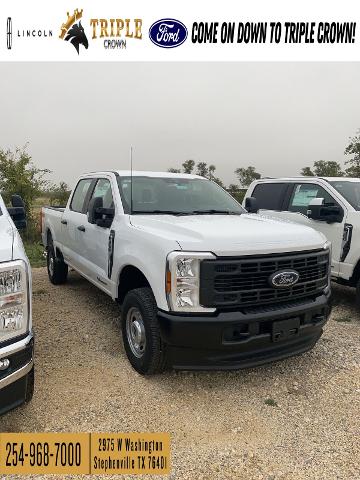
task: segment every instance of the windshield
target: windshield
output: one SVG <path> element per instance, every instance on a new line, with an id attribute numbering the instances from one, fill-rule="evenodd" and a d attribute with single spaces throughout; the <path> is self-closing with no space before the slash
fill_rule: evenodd
<path id="1" fill-rule="evenodd" d="M 222 214 L 240 214 L 246 212 L 239 203 L 220 187 L 216 184 L 208 180 L 195 178 L 157 177 L 134 176 L 132 190 L 132 214 L 166 214 L 181 215 Z M 118 181 L 125 212 L 130 214 L 131 196 L 131 177 L 120 177 Z"/>
<path id="2" fill-rule="evenodd" d="M 336 181 L 330 182 L 331 184 L 351 205 L 354 208 L 358 211 L 360 210 L 360 182 L 350 182 L 345 180 L 343 181 Z"/>

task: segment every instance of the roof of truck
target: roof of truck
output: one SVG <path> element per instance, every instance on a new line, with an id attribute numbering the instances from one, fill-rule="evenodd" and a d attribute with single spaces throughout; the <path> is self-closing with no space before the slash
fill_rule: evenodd
<path id="1" fill-rule="evenodd" d="M 294 181 L 305 180 L 310 181 L 314 179 L 318 179 L 327 181 L 329 182 L 340 181 L 359 182 L 360 178 L 346 177 L 334 177 L 312 176 L 296 176 L 294 177 L 265 177 L 258 180 L 259 181 L 271 182 L 274 181 Z"/>
<path id="2" fill-rule="evenodd" d="M 117 173 L 120 177 L 137 176 L 153 177 L 176 178 L 194 178 L 192 179 L 198 178 L 202 179 L 205 178 L 198 175 L 180 173 L 175 173 L 160 171 L 141 171 L 133 170 L 131 173 L 131 170 L 109 170 L 105 171 L 90 172 L 84 175 L 97 175 L 102 174 Z"/>

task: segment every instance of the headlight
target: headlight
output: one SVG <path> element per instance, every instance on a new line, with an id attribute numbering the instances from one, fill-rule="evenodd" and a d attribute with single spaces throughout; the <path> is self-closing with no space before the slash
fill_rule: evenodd
<path id="1" fill-rule="evenodd" d="M 0 263 L 0 343 L 23 334 L 27 332 L 28 328 L 29 318 L 28 278 L 26 262 L 20 260 L 11 262 Z"/>
<path id="2" fill-rule="evenodd" d="M 173 252 L 168 255 L 167 260 L 165 288 L 170 310 L 181 312 L 212 312 L 216 309 L 202 307 L 200 304 L 199 294 L 200 288 L 200 262 L 205 259 L 211 259 L 215 258 L 213 254 L 209 253 L 193 252 Z"/>

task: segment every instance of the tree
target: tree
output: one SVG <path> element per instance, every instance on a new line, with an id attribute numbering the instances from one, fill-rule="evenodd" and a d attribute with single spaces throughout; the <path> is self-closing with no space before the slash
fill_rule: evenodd
<path id="1" fill-rule="evenodd" d="M 40 192 L 48 187 L 49 182 L 44 178 L 46 174 L 51 172 L 47 169 L 40 169 L 34 166 L 31 156 L 26 151 L 26 146 L 21 149 L 17 147 L 14 153 L 10 150 L 5 151 L 0 149 L 0 187 L 5 203 L 9 203 L 12 194 L 17 194 L 21 196 L 25 204 L 25 208 L 28 218 L 32 219 L 32 213 L 31 209 L 36 198 Z"/>
<path id="2" fill-rule="evenodd" d="M 302 176 L 314 176 L 314 174 L 311 169 L 311 167 L 305 167 L 300 171 L 302 172 L 300 172 Z"/>
<path id="3" fill-rule="evenodd" d="M 208 168 L 209 179 L 213 179 L 216 168 L 216 166 L 214 165 L 210 165 Z"/>
<path id="4" fill-rule="evenodd" d="M 70 195 L 70 190 L 68 186 L 65 182 L 60 182 L 59 185 L 56 185 L 51 188 L 50 195 L 51 199 L 50 200 L 51 205 L 60 204 L 58 205 L 65 206 L 67 203 L 68 199 Z"/>
<path id="5" fill-rule="evenodd" d="M 189 174 L 191 174 L 192 173 L 195 166 L 195 161 L 190 159 L 191 160 L 187 160 L 182 164 L 184 173 Z"/>
<path id="6" fill-rule="evenodd" d="M 352 158 L 346 161 L 346 164 L 350 166 L 345 170 L 347 176 L 352 177 L 360 177 L 360 129 L 358 133 L 354 138 L 350 138 L 350 144 L 346 147 L 345 152 L 346 155 L 352 155 Z"/>
<path id="7" fill-rule="evenodd" d="M 314 176 L 335 177 L 339 177 L 344 175 L 341 166 L 338 162 L 332 161 L 328 161 L 320 160 L 314 162 L 313 170 L 309 167 L 303 168 L 301 173 L 305 176 Z"/>
<path id="8" fill-rule="evenodd" d="M 241 167 L 236 169 L 234 173 L 235 173 L 239 180 L 240 185 L 244 188 L 250 186 L 250 185 L 253 181 L 261 178 L 261 175 L 257 172 L 253 166 L 250 166 L 246 168 Z"/>
<path id="9" fill-rule="evenodd" d="M 221 179 L 215 176 L 216 166 L 212 164 L 208 166 L 206 162 L 199 162 L 196 166 L 196 173 L 201 176 L 202 176 L 211 180 L 219 185 L 224 188 L 224 185 Z M 193 173 L 195 166 L 195 160 L 186 160 L 182 165 L 184 174 L 189 174 Z M 176 173 L 180 173 L 181 171 L 180 169 L 170 168 L 169 167 L 168 172 Z"/>
<path id="10" fill-rule="evenodd" d="M 242 203 L 243 200 L 246 192 L 246 189 L 240 189 L 238 185 L 234 184 L 230 184 L 228 188 L 227 187 L 228 194 L 229 192 L 231 196 L 240 203 Z"/>
<path id="11" fill-rule="evenodd" d="M 197 165 L 197 174 L 199 175 L 207 178 L 208 176 L 209 171 L 206 162 L 199 162 Z"/>

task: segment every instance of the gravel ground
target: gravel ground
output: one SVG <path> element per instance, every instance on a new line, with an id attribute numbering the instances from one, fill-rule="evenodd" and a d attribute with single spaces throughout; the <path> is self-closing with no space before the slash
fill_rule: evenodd
<path id="1" fill-rule="evenodd" d="M 170 372 L 151 378 L 143 378 L 131 368 L 126 358 L 118 326 L 119 308 L 104 294 L 71 271 L 67 285 L 56 287 L 48 282 L 45 269 L 34 269 L 34 324 L 36 332 L 36 393 L 31 403 L 0 418 L 0 431 L 169 431 L 172 437 L 172 479 L 257 479 L 261 480 L 326 479 L 360 479 L 360 315 L 354 307 L 354 291 L 334 285 L 334 311 L 323 336 L 315 348 L 307 354 L 266 366 L 235 372 Z"/>

